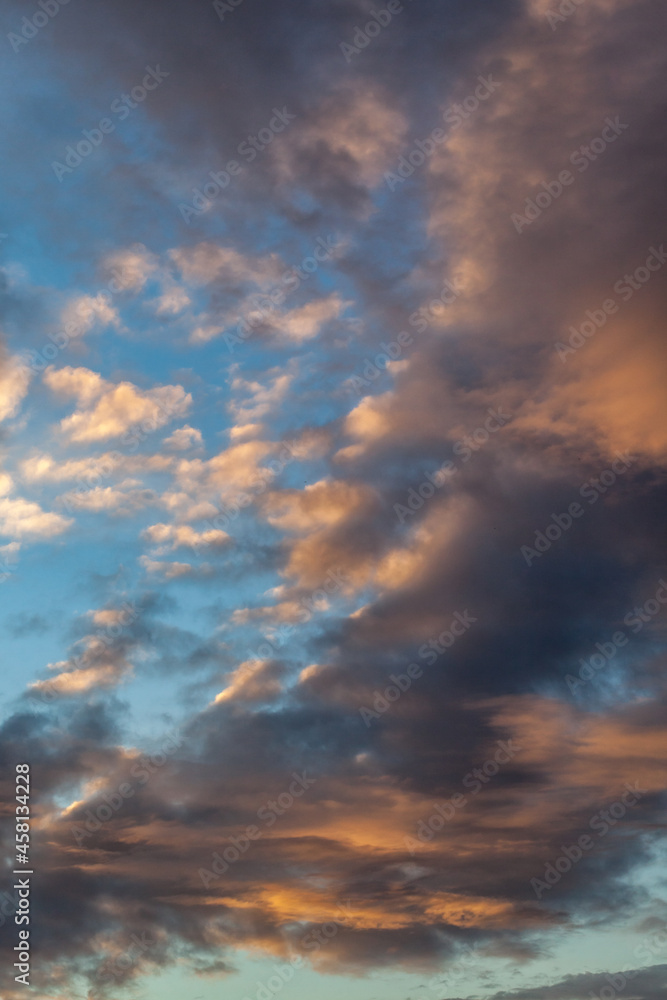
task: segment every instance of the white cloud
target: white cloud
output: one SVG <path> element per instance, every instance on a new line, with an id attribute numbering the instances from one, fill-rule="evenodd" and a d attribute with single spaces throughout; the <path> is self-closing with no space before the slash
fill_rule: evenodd
<path id="1" fill-rule="evenodd" d="M 82 336 L 97 326 L 101 328 L 112 326 L 119 328 L 121 324 L 120 318 L 116 310 L 109 302 L 109 296 L 99 292 L 96 296 L 86 295 L 81 295 L 70 301 L 63 311 L 61 321 L 66 333 L 71 337 Z"/>
<path id="2" fill-rule="evenodd" d="M 159 547 L 154 554 L 161 555 L 181 547 L 191 547 L 196 548 L 204 546 L 220 547 L 230 541 L 229 535 L 221 530 L 213 529 L 199 532 L 187 525 L 170 525 L 162 523 L 158 523 L 147 528 L 143 533 L 143 537 L 152 544 Z"/>
<path id="3" fill-rule="evenodd" d="M 44 511 L 38 504 L 22 498 L 1 497 L 0 502 L 0 534 L 14 539 L 33 538 L 49 538 L 63 533 L 72 522 L 71 519 L 63 517 L 57 514 Z"/>
<path id="4" fill-rule="evenodd" d="M 15 415 L 21 403 L 27 392 L 31 376 L 31 370 L 16 356 L 4 356 L 0 355 L 0 420 L 4 420 Z"/>
<path id="5" fill-rule="evenodd" d="M 311 339 L 318 335 L 323 325 L 327 322 L 338 317 L 341 313 L 350 303 L 344 302 L 337 293 L 326 298 L 312 302 L 286 313 L 276 321 L 277 329 L 288 339 L 295 342 L 299 342 Z"/>
<path id="6" fill-rule="evenodd" d="M 192 575 L 195 572 L 193 566 L 187 563 L 179 562 L 165 562 L 153 560 L 147 556 L 141 556 L 139 560 L 140 564 L 148 574 L 160 577 L 166 580 L 170 580 Z"/>
<path id="7" fill-rule="evenodd" d="M 293 376 L 288 373 L 280 373 L 266 385 L 256 381 L 251 382 L 238 377 L 234 378 L 231 387 L 234 392 L 246 394 L 247 398 L 242 402 L 231 402 L 228 408 L 233 415 L 237 425 L 241 428 L 260 420 L 275 410 L 285 399 L 292 383 Z M 232 428 L 232 437 L 236 436 Z"/>
<path id="8" fill-rule="evenodd" d="M 138 291 L 142 289 L 151 275 L 158 270 L 159 265 L 154 254 L 150 253 L 144 245 L 136 244 L 131 247 L 114 252 L 105 259 L 104 266 L 105 272 L 111 274 L 117 283 L 121 286 L 120 290 Z M 112 290 L 114 286 L 110 283 Z"/>
<path id="9" fill-rule="evenodd" d="M 170 450 L 177 451 L 184 451 L 196 446 L 201 446 L 203 442 L 201 431 L 188 425 L 182 427 L 177 429 L 168 437 L 163 441 L 163 445 Z"/>
<path id="10" fill-rule="evenodd" d="M 229 247 L 222 247 L 209 242 L 203 242 L 194 247 L 170 250 L 169 254 L 186 281 L 198 286 L 220 280 L 230 285 L 235 286 L 241 283 L 251 283 L 262 287 L 276 282 L 284 272 L 285 268 L 279 257 L 273 254 L 262 257 L 254 257 L 246 256 Z"/>
<path id="11" fill-rule="evenodd" d="M 63 395 L 72 396 L 78 401 L 78 411 L 61 421 L 60 430 L 74 442 L 87 442 L 104 440 L 120 436 L 132 427 L 139 426 L 143 432 L 149 433 L 163 426 L 176 417 L 184 416 L 192 402 L 192 397 L 179 385 L 168 385 L 145 391 L 128 382 L 114 384 L 105 380 L 98 374 L 87 369 L 67 367 L 57 370 L 51 367 L 45 372 L 44 381 L 54 391 Z"/>
<path id="12" fill-rule="evenodd" d="M 161 296 L 152 303 L 153 308 L 158 316 L 174 316 L 179 314 L 191 304 L 191 299 L 182 287 L 172 283 L 168 283 L 163 289 Z"/>
<path id="13" fill-rule="evenodd" d="M 79 491 L 71 491 L 57 498 L 68 511 L 84 510 L 96 513 L 105 511 L 119 515 L 128 515 L 157 502 L 158 498 L 156 493 L 149 489 L 134 488 L 138 485 L 136 480 L 129 480 L 120 483 L 118 487 L 96 487 Z"/>

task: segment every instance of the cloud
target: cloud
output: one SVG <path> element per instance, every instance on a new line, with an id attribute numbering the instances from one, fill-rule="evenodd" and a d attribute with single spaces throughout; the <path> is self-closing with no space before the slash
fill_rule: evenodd
<path id="1" fill-rule="evenodd" d="M 275 697 L 281 693 L 282 685 L 281 681 L 284 674 L 284 668 L 276 662 L 255 660 L 242 663 L 230 676 L 226 687 L 215 698 L 213 704 L 218 704 L 228 702 L 245 702 L 249 703 L 273 701 Z"/>
<path id="2" fill-rule="evenodd" d="M 63 310 L 60 322 L 69 336 L 82 336 L 89 332 L 96 327 L 103 329 L 110 326 L 117 328 L 122 326 L 118 312 L 109 302 L 109 295 L 99 293 L 95 296 L 84 294 L 72 299 Z"/>
<path id="3" fill-rule="evenodd" d="M 127 480 L 120 483 L 115 487 L 105 487 L 97 486 L 89 488 L 84 487 L 76 491 L 70 491 L 57 498 L 69 512 L 82 511 L 88 511 L 97 513 L 105 511 L 117 515 L 128 515 L 145 508 L 158 502 L 157 494 L 152 490 L 139 488 L 140 484 L 135 480 Z"/>
<path id="4" fill-rule="evenodd" d="M 266 384 L 256 381 L 250 382 L 239 377 L 233 378 L 231 386 L 233 392 L 245 394 L 247 398 L 243 401 L 234 401 L 228 405 L 237 425 L 243 429 L 274 412 L 285 399 L 293 381 L 293 375 L 289 373 L 279 373 L 268 379 Z"/>
<path id="5" fill-rule="evenodd" d="M 201 431 L 188 425 L 182 427 L 177 429 L 168 437 L 164 439 L 163 446 L 168 449 L 174 451 L 184 451 L 194 447 L 202 446 L 203 442 Z"/>
<path id="6" fill-rule="evenodd" d="M 57 483 L 76 479 L 81 480 L 84 487 L 92 488 L 94 483 L 113 474 L 135 473 L 151 471 L 167 471 L 173 464 L 174 458 L 160 454 L 135 456 L 115 451 L 93 455 L 79 459 L 58 460 L 52 455 L 42 452 L 35 452 L 21 463 L 20 470 L 23 480 L 30 483 L 36 482 Z"/>
<path id="7" fill-rule="evenodd" d="M 313 113 L 293 127 L 289 143 L 284 143 L 276 152 L 278 169 L 283 183 L 304 182 L 320 193 L 333 193 L 337 184 L 355 188 L 373 188 L 379 183 L 399 152 L 408 128 L 407 119 L 380 89 L 360 83 L 343 87 L 328 96 Z"/>
<path id="8" fill-rule="evenodd" d="M 152 559 L 147 556 L 141 556 L 139 560 L 140 564 L 149 575 L 160 577 L 165 580 L 171 580 L 193 575 L 196 572 L 191 564 L 180 562 L 173 562 L 157 561 Z M 204 571 L 206 567 L 202 566 L 199 571 Z"/>
<path id="9" fill-rule="evenodd" d="M 61 534 L 72 524 L 72 520 L 58 514 L 44 511 L 37 503 L 21 498 L 0 497 L 0 534 L 18 540 L 30 539 L 35 540 L 52 538 Z"/>
<path id="10" fill-rule="evenodd" d="M 186 281 L 195 285 L 205 285 L 217 281 L 229 286 L 234 287 L 250 284 L 266 287 L 276 282 L 285 269 L 276 254 L 263 257 L 244 255 L 232 247 L 226 247 L 208 242 L 203 242 L 193 247 L 174 249 L 169 252 L 169 256 Z"/>
<path id="11" fill-rule="evenodd" d="M 0 346 L 0 420 L 5 420 L 16 415 L 20 405 L 28 390 L 31 374 L 29 367 L 17 356 L 7 355 Z"/>
<path id="12" fill-rule="evenodd" d="M 190 547 L 196 549 L 200 547 L 221 547 L 230 541 L 229 535 L 223 531 L 215 529 L 199 532 L 187 525 L 170 525 L 161 523 L 152 525 L 143 531 L 143 537 L 153 545 L 157 546 L 156 554 L 163 554 L 181 547 Z"/>
<path id="13" fill-rule="evenodd" d="M 625 619 L 648 605 L 664 572 L 665 444 L 661 397 L 663 274 L 656 273 L 565 363 L 555 351 L 646 257 L 664 218 L 664 61 L 659 4 L 588 0 L 552 31 L 542 1 L 411 5 L 346 65 L 339 47 L 367 17 L 358 5 L 273 4 L 260 0 L 226 17 L 222 33 L 211 8 L 193 12 L 166 0 L 160 11 L 160 49 L 179 86 L 152 94 L 140 151 L 128 138 L 98 150 L 100 170 L 86 173 L 91 199 L 52 199 L 34 224 L 60 233 L 76 266 L 90 243 L 89 214 L 70 211 L 73 204 L 95 204 L 96 239 L 136 230 L 161 248 L 180 199 L 226 163 L 278 99 L 297 114 L 289 131 L 222 191 L 214 211 L 193 220 L 180 249 L 111 261 L 145 300 L 114 302 L 139 345 L 145 318 L 162 308 L 161 325 L 209 341 L 284 275 L 284 260 L 300 262 L 322 234 L 343 232 L 347 252 L 279 316 L 231 359 L 213 343 L 191 356 L 167 341 L 133 353 L 137 385 L 82 368 L 48 369 L 45 385 L 76 402 L 60 426 L 75 445 L 178 423 L 153 456 L 46 455 L 37 396 L 20 471 L 35 490 L 109 469 L 121 482 L 92 483 L 89 503 L 112 508 L 139 489 L 144 470 L 172 475 L 159 499 L 165 522 L 114 526 L 114 553 L 95 547 L 96 574 L 83 590 L 102 588 L 120 559 L 138 557 L 160 617 L 124 625 L 117 604 L 106 600 L 80 617 L 69 653 L 2 724 L 2 759 L 34 761 L 40 861 L 41 992 L 96 991 L 99 966 L 126 951 L 130 934 L 148 934 L 151 950 L 118 978 L 117 987 L 167 968 L 226 971 L 238 949 L 281 961 L 296 953 L 322 973 L 366 975 L 377 969 L 442 976 L 471 948 L 481 963 L 465 989 L 485 1000 L 585 1000 L 617 972 L 567 974 L 602 934 L 637 935 L 662 904 L 655 866 L 665 787 L 664 617 L 646 614 L 637 633 Z M 93 95 L 135 86 L 133 56 L 154 44 L 154 21 L 139 5 L 120 0 L 80 14 L 57 40 L 65 89 L 87 65 Z M 128 682 L 169 674 L 178 703 L 157 699 L 178 716 L 184 750 L 167 755 L 150 743 L 135 749 L 135 688 Z M 414 332 L 409 348 L 352 402 L 342 386 L 404 328 Z M 596 847 L 538 899 L 530 884 L 585 832 Z M 569 158 L 616 114 L 630 127 L 580 174 Z M 576 180 L 519 233 L 510 218 L 569 167 Z M 440 125 L 447 134 L 393 192 L 382 175 Z M 639 455 L 635 465 L 590 505 L 580 488 L 601 475 L 615 449 Z M 230 442 L 205 458 L 200 431 L 183 423 L 193 385 L 208 423 Z M 603 653 L 619 629 L 629 638 L 573 697 L 565 678 Z M 642 969 L 620 993 L 655 1000 L 664 993 L 664 966 Z M 456 126 L 444 117 L 491 73 L 501 86 Z M 198 561 L 169 562 L 169 553 L 216 543 L 225 547 L 224 575 Z M 317 332 L 352 299 L 364 322 L 316 340 Z M 11 286 L 6 301 L 11 331 L 35 329 L 28 309 Z M 281 643 L 279 664 L 268 644 L 299 617 L 305 595 L 319 613 Z M 227 503 L 243 513 L 234 544 L 210 525 Z M 99 827 L 83 826 L 126 781 L 134 792 Z M 123 358 L 113 325 L 103 343 L 105 367 Z M 446 278 L 461 290 L 449 307 L 430 309 Z M 626 782 L 646 789 L 632 809 L 615 806 Z M 612 807 L 617 821 L 600 837 L 590 820 Z M 327 601 L 326 573 L 341 571 L 340 600 Z M 485 429 L 490 409 L 511 414 L 498 434 Z M 452 644 L 451 624 L 466 615 L 474 624 Z M 531 566 L 520 553 L 549 527 Z M 496 752 L 510 740 L 520 749 L 497 769 Z M 285 369 L 272 356 L 288 342 L 296 354 Z M 339 929 L 321 948 L 311 946 L 326 923 Z M 573 500 L 584 506 L 582 518 L 563 528 Z M 17 478 L 9 442 L 5 494 Z M 449 459 L 456 474 L 434 482 L 434 473 Z M 239 847 L 250 824 L 262 831 L 243 851 Z M 182 609 L 164 595 L 187 590 Z M 223 853 L 235 860 L 211 870 Z"/>
<path id="14" fill-rule="evenodd" d="M 338 294 L 335 293 L 325 299 L 311 302 L 285 313 L 280 319 L 278 328 L 283 336 L 291 341 L 299 343 L 313 338 L 318 335 L 323 325 L 333 319 L 338 318 L 343 310 L 349 303 L 344 303 Z"/>
<path id="15" fill-rule="evenodd" d="M 176 316 L 193 303 L 184 289 L 173 283 L 170 283 L 164 288 L 162 293 L 154 304 L 155 311 L 158 316 Z"/>
<path id="16" fill-rule="evenodd" d="M 85 442 L 100 441 L 121 436 L 132 427 L 138 426 L 147 433 L 163 426 L 176 417 L 183 417 L 192 403 L 192 397 L 179 385 L 169 385 L 146 391 L 142 391 L 128 381 L 114 384 L 88 369 L 67 367 L 59 370 L 50 367 L 45 373 L 44 382 L 55 392 L 64 396 L 72 396 L 77 400 L 78 410 L 60 422 L 60 430 L 73 442 Z"/>
<path id="17" fill-rule="evenodd" d="M 46 693 L 64 697 L 84 694 L 95 689 L 112 687 L 118 684 L 121 680 L 117 666 L 112 664 L 78 669 L 74 671 L 61 670 L 65 666 L 64 662 L 52 665 L 54 669 L 60 669 L 59 673 L 51 679 L 32 683 L 29 687 L 37 693 Z"/>
<path id="18" fill-rule="evenodd" d="M 136 243 L 132 247 L 119 250 L 107 255 L 103 264 L 104 274 L 111 275 L 123 291 L 139 292 L 144 288 L 147 282 L 159 269 L 158 259 L 142 243 Z"/>

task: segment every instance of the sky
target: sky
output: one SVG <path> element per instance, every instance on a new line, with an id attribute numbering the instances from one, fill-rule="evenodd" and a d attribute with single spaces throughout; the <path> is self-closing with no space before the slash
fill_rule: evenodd
<path id="1" fill-rule="evenodd" d="M 664 518 L 667 478 L 664 321 L 667 267 L 665 3 L 653 0 L 206 0 L 8 0 L 2 9 L 0 213 L 0 733 L 3 867 L 0 882 L 0 990 L 4 1000 L 341 1000 L 660 1000 L 667 990 L 667 885 L 665 880 L 667 571 Z M 30 923 L 19 933 L 16 766 L 29 767 Z M 20 982 L 13 962 L 29 939 L 30 973 Z"/>

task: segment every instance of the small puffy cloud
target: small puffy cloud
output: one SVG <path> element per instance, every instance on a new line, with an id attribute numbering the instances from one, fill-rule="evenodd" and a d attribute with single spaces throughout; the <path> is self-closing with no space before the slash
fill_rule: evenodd
<path id="1" fill-rule="evenodd" d="M 159 547 L 159 554 L 174 550 L 180 547 L 191 547 L 196 549 L 205 546 L 220 547 L 229 542 L 229 535 L 222 530 L 214 529 L 198 532 L 188 525 L 170 525 L 162 523 L 158 523 L 147 528 L 143 533 L 143 537 L 152 544 Z"/>
<path id="2" fill-rule="evenodd" d="M 133 246 L 113 253 L 105 258 L 104 267 L 105 273 L 112 275 L 112 279 L 120 288 L 114 289 L 118 291 L 139 291 L 143 288 L 150 276 L 158 270 L 158 264 L 156 256 L 150 253 L 143 244 L 134 244 Z M 116 287 L 110 281 L 110 286 L 112 290 Z"/>
<path id="3" fill-rule="evenodd" d="M 179 562 L 168 562 L 153 560 L 146 556 L 142 556 L 139 560 L 140 564 L 148 574 L 167 580 L 171 580 L 191 575 L 195 572 L 193 568 L 190 564 Z"/>
<path id="4" fill-rule="evenodd" d="M 205 322 L 196 326 L 190 335 L 190 341 L 194 344 L 200 344 L 207 343 L 221 334 L 224 330 L 224 326 L 219 323 L 209 323 Z"/>
<path id="5" fill-rule="evenodd" d="M 103 328 L 113 326 L 118 328 L 122 325 L 116 309 L 109 303 L 109 296 L 99 292 L 96 296 L 88 295 L 81 295 L 70 301 L 63 311 L 61 321 L 66 333 L 71 337 L 83 336 L 95 327 Z"/>
<path id="6" fill-rule="evenodd" d="M 5 355 L 0 349 L 0 420 L 4 420 L 15 415 L 21 403 L 27 392 L 31 376 L 30 368 L 24 364 L 19 357 Z"/>
<path id="7" fill-rule="evenodd" d="M 278 280 L 285 269 L 278 256 L 273 254 L 262 257 L 252 257 L 243 255 L 231 247 L 224 247 L 208 242 L 203 242 L 194 247 L 170 250 L 169 255 L 185 280 L 194 285 L 205 285 L 217 280 L 232 286 L 249 283 L 263 287 Z"/>
<path id="8" fill-rule="evenodd" d="M 157 502 L 157 495 L 153 490 L 138 488 L 137 480 L 125 480 L 116 487 L 96 487 L 69 492 L 58 498 L 68 511 L 83 510 L 95 513 L 104 512 L 120 515 L 128 515 Z"/>
<path id="9" fill-rule="evenodd" d="M 31 539 L 49 538 L 62 534 L 72 522 L 71 518 L 66 518 L 58 514 L 44 511 L 37 503 L 21 498 L 5 497 L 0 498 L 0 534 L 15 539 L 33 538 Z"/>
<path id="10" fill-rule="evenodd" d="M 306 533 L 315 529 L 334 526 L 365 507 L 369 500 L 369 493 L 365 488 L 340 481 L 321 480 L 300 490 L 287 490 L 270 494 L 265 500 L 264 511 L 269 523 L 284 530 L 299 533 Z"/>
<path id="11" fill-rule="evenodd" d="M 83 694 L 97 688 L 109 688 L 117 685 L 120 680 L 116 666 L 111 665 L 99 666 L 70 671 L 63 671 L 51 679 L 35 682 L 29 685 L 31 689 L 37 692 L 63 696 Z M 62 666 L 62 663 L 55 666 Z"/>
<path id="12" fill-rule="evenodd" d="M 167 471 L 175 461 L 174 457 L 157 454 L 149 456 L 123 455 L 118 451 L 89 456 L 81 459 L 71 459 L 61 462 L 57 461 L 49 454 L 36 452 L 24 461 L 20 467 L 23 480 L 27 482 L 64 482 L 74 480 L 82 480 L 90 489 L 101 478 L 108 477 L 121 470 L 125 473 L 144 473 L 148 471 Z"/>
<path id="13" fill-rule="evenodd" d="M 52 456 L 46 453 L 34 453 L 21 464 L 21 473 L 24 480 L 28 482 L 63 482 L 79 478 L 108 475 L 116 469 L 122 456 L 117 453 L 109 453 L 61 462 L 56 461 Z"/>
<path id="14" fill-rule="evenodd" d="M 229 677 L 227 687 L 215 697 L 213 704 L 235 701 L 246 702 L 259 702 L 271 700 L 280 694 L 282 689 L 281 679 L 284 674 L 284 668 L 274 661 L 244 661 Z"/>
<path id="15" fill-rule="evenodd" d="M 174 316 L 179 314 L 191 304 L 191 299 L 182 287 L 170 282 L 163 290 L 159 298 L 155 300 L 152 304 L 158 316 Z"/>
<path id="16" fill-rule="evenodd" d="M 88 614 L 94 625 L 104 628 L 127 625 L 129 619 L 137 618 L 138 614 L 136 608 L 131 605 L 127 604 L 121 607 L 109 607 L 90 610 Z"/>
<path id="17" fill-rule="evenodd" d="M 265 428 L 263 423 L 247 423 L 249 424 L 238 425 L 231 428 L 229 432 L 231 441 L 237 442 L 239 441 L 257 439 L 263 432 Z"/>
<path id="18" fill-rule="evenodd" d="M 238 377 L 232 381 L 232 391 L 247 394 L 247 398 L 242 402 L 231 402 L 228 408 L 233 415 L 237 424 L 243 427 L 265 417 L 277 408 L 285 399 L 292 383 L 292 375 L 288 373 L 280 373 L 266 385 L 256 381 L 251 382 Z"/>
<path id="19" fill-rule="evenodd" d="M 113 688 L 132 675 L 132 664 L 129 658 L 131 652 L 140 648 L 142 635 L 132 627 L 141 613 L 134 603 L 126 602 L 120 606 L 116 604 L 88 611 L 82 620 L 86 621 L 86 628 L 95 627 L 95 632 L 88 632 L 75 642 L 71 648 L 67 659 L 48 665 L 48 669 L 56 674 L 53 678 L 32 683 L 29 688 L 45 697 L 74 696 L 100 688 Z"/>
<path id="20" fill-rule="evenodd" d="M 182 427 L 177 429 L 168 437 L 163 442 L 164 447 L 173 451 L 184 451 L 194 447 L 202 446 L 203 442 L 201 431 L 188 425 Z"/>
<path id="21" fill-rule="evenodd" d="M 292 458 L 286 446 L 271 442 L 252 440 L 233 445 L 219 453 L 208 461 L 194 460 L 181 462 L 177 470 L 177 481 L 182 491 L 189 495 L 200 494 L 202 490 L 208 491 L 218 498 L 232 498 L 243 492 L 264 492 L 267 482 L 276 473 L 272 469 L 284 467 Z M 273 468 L 265 469 L 259 464 L 271 455 L 277 455 Z"/>
<path id="22" fill-rule="evenodd" d="M 167 490 L 160 498 L 161 505 L 171 513 L 179 523 L 186 523 L 197 520 L 213 518 L 219 513 L 218 507 L 206 500 L 201 501 L 193 498 L 185 492 L 176 490 Z"/>
<path id="23" fill-rule="evenodd" d="M 317 336 L 324 324 L 339 317 L 341 313 L 348 303 L 344 302 L 338 294 L 334 293 L 326 298 L 309 303 L 299 308 L 287 312 L 280 320 L 277 327 L 284 337 L 293 342 L 300 342 L 311 339 Z"/>
<path id="24" fill-rule="evenodd" d="M 165 425 L 175 417 L 183 417 L 192 403 L 192 397 L 179 385 L 168 385 L 145 391 L 128 382 L 114 384 L 104 379 L 98 374 L 87 369 L 67 367 L 59 370 L 50 367 L 45 373 L 43 381 L 54 391 L 62 395 L 74 397 L 79 405 L 77 411 L 61 421 L 60 428 L 73 442 L 98 441 L 120 436 L 133 426 L 140 425 L 143 430 L 154 430 Z"/>
<path id="25" fill-rule="evenodd" d="M 51 366 L 45 371 L 44 380 L 53 391 L 64 396 L 72 396 L 76 398 L 80 405 L 88 405 L 103 393 L 107 384 L 101 375 L 83 367 L 74 368 L 69 365 L 61 369 L 56 369 Z"/>

